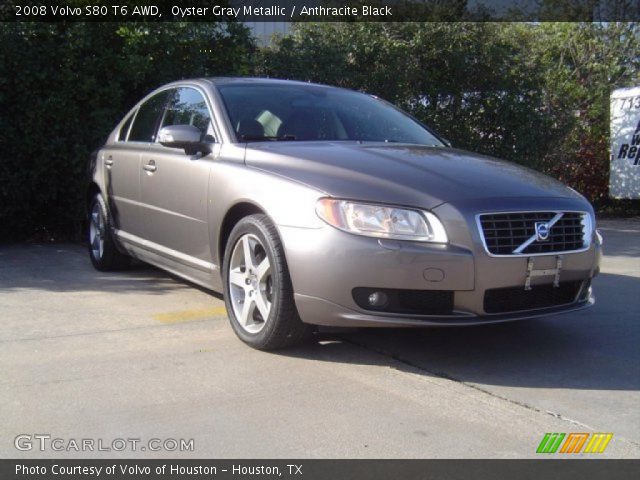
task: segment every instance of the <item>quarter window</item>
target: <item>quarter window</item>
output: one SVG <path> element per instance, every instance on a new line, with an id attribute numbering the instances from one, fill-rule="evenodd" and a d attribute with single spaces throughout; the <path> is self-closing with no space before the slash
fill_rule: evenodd
<path id="1" fill-rule="evenodd" d="M 139 109 L 132 126 L 129 136 L 128 141 L 141 142 L 154 142 L 158 121 L 166 102 L 168 92 L 166 90 L 155 95 L 142 104 Z"/>

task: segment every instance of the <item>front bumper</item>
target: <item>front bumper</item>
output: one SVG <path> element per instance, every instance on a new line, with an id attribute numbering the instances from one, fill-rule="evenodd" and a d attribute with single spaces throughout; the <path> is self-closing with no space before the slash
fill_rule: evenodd
<path id="1" fill-rule="evenodd" d="M 561 281 L 579 284 L 579 293 L 570 301 L 559 305 L 490 314 L 485 309 L 485 293 L 489 290 L 513 287 L 524 289 L 528 260 L 526 256 L 492 258 L 484 250 L 481 243 L 470 239 L 468 247 L 456 245 L 433 245 L 414 242 L 383 240 L 349 234 L 328 226 L 312 229 L 279 226 L 294 288 L 296 305 L 303 321 L 314 325 L 354 327 L 377 327 L 455 326 L 502 322 L 568 312 L 585 308 L 595 303 L 590 288 L 590 279 L 597 274 L 601 247 L 594 241 L 589 249 L 582 252 L 562 255 Z M 382 312 L 361 308 L 353 299 L 353 289 L 359 287 L 439 291 L 453 292 L 453 307 L 450 313 L 443 315 L 426 315 Z M 555 268 L 556 255 L 534 257 L 535 268 L 542 270 Z M 539 276 L 531 279 L 532 288 L 551 285 L 554 280 L 554 276 Z"/>
<path id="2" fill-rule="evenodd" d="M 596 300 L 591 295 L 587 300 L 564 306 L 503 314 L 487 315 L 471 315 L 456 314 L 448 316 L 425 316 L 386 314 L 375 314 L 358 312 L 319 298 L 296 294 L 295 299 L 297 308 L 304 322 L 322 326 L 339 327 L 411 327 L 446 326 L 455 327 L 507 322 L 578 311 L 592 306 Z"/>

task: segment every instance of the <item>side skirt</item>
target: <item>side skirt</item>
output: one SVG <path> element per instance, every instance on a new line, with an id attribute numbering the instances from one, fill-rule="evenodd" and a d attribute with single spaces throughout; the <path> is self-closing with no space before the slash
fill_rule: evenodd
<path id="1" fill-rule="evenodd" d="M 220 271 L 217 265 L 176 251 L 117 229 L 114 234 L 122 247 L 133 257 L 162 269 L 196 284 L 208 290 L 222 292 L 222 281 Z"/>

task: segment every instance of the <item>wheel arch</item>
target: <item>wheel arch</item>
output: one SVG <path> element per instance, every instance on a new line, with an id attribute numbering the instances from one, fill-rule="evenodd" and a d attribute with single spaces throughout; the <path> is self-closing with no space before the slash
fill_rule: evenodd
<path id="1" fill-rule="evenodd" d="M 255 214 L 263 214 L 267 215 L 264 209 L 256 204 L 248 201 L 242 201 L 235 204 L 227 210 L 220 227 L 219 231 L 217 247 L 218 260 L 221 270 L 224 259 L 225 248 L 231 232 L 236 224 L 243 218 Z"/>
<path id="2" fill-rule="evenodd" d="M 87 188 L 85 194 L 85 204 L 87 208 L 88 208 L 93 198 L 96 194 L 101 194 L 101 190 L 97 183 L 93 181 L 92 181 Z"/>
<path id="3" fill-rule="evenodd" d="M 83 219 L 81 225 L 83 236 L 87 231 L 89 222 L 88 221 L 88 217 L 90 210 L 92 200 L 96 194 L 101 194 L 101 190 L 99 186 L 92 180 L 87 187 L 85 191 L 85 202 L 84 206 Z"/>

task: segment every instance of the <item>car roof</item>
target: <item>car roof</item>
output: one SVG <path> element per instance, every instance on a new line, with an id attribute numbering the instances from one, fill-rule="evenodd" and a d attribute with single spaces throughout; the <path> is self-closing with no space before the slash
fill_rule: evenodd
<path id="1" fill-rule="evenodd" d="M 339 88 L 326 85 L 300 81 L 270 78 L 252 77 L 211 77 L 202 79 L 214 85 L 291 85 L 300 85 L 333 88 Z"/>

